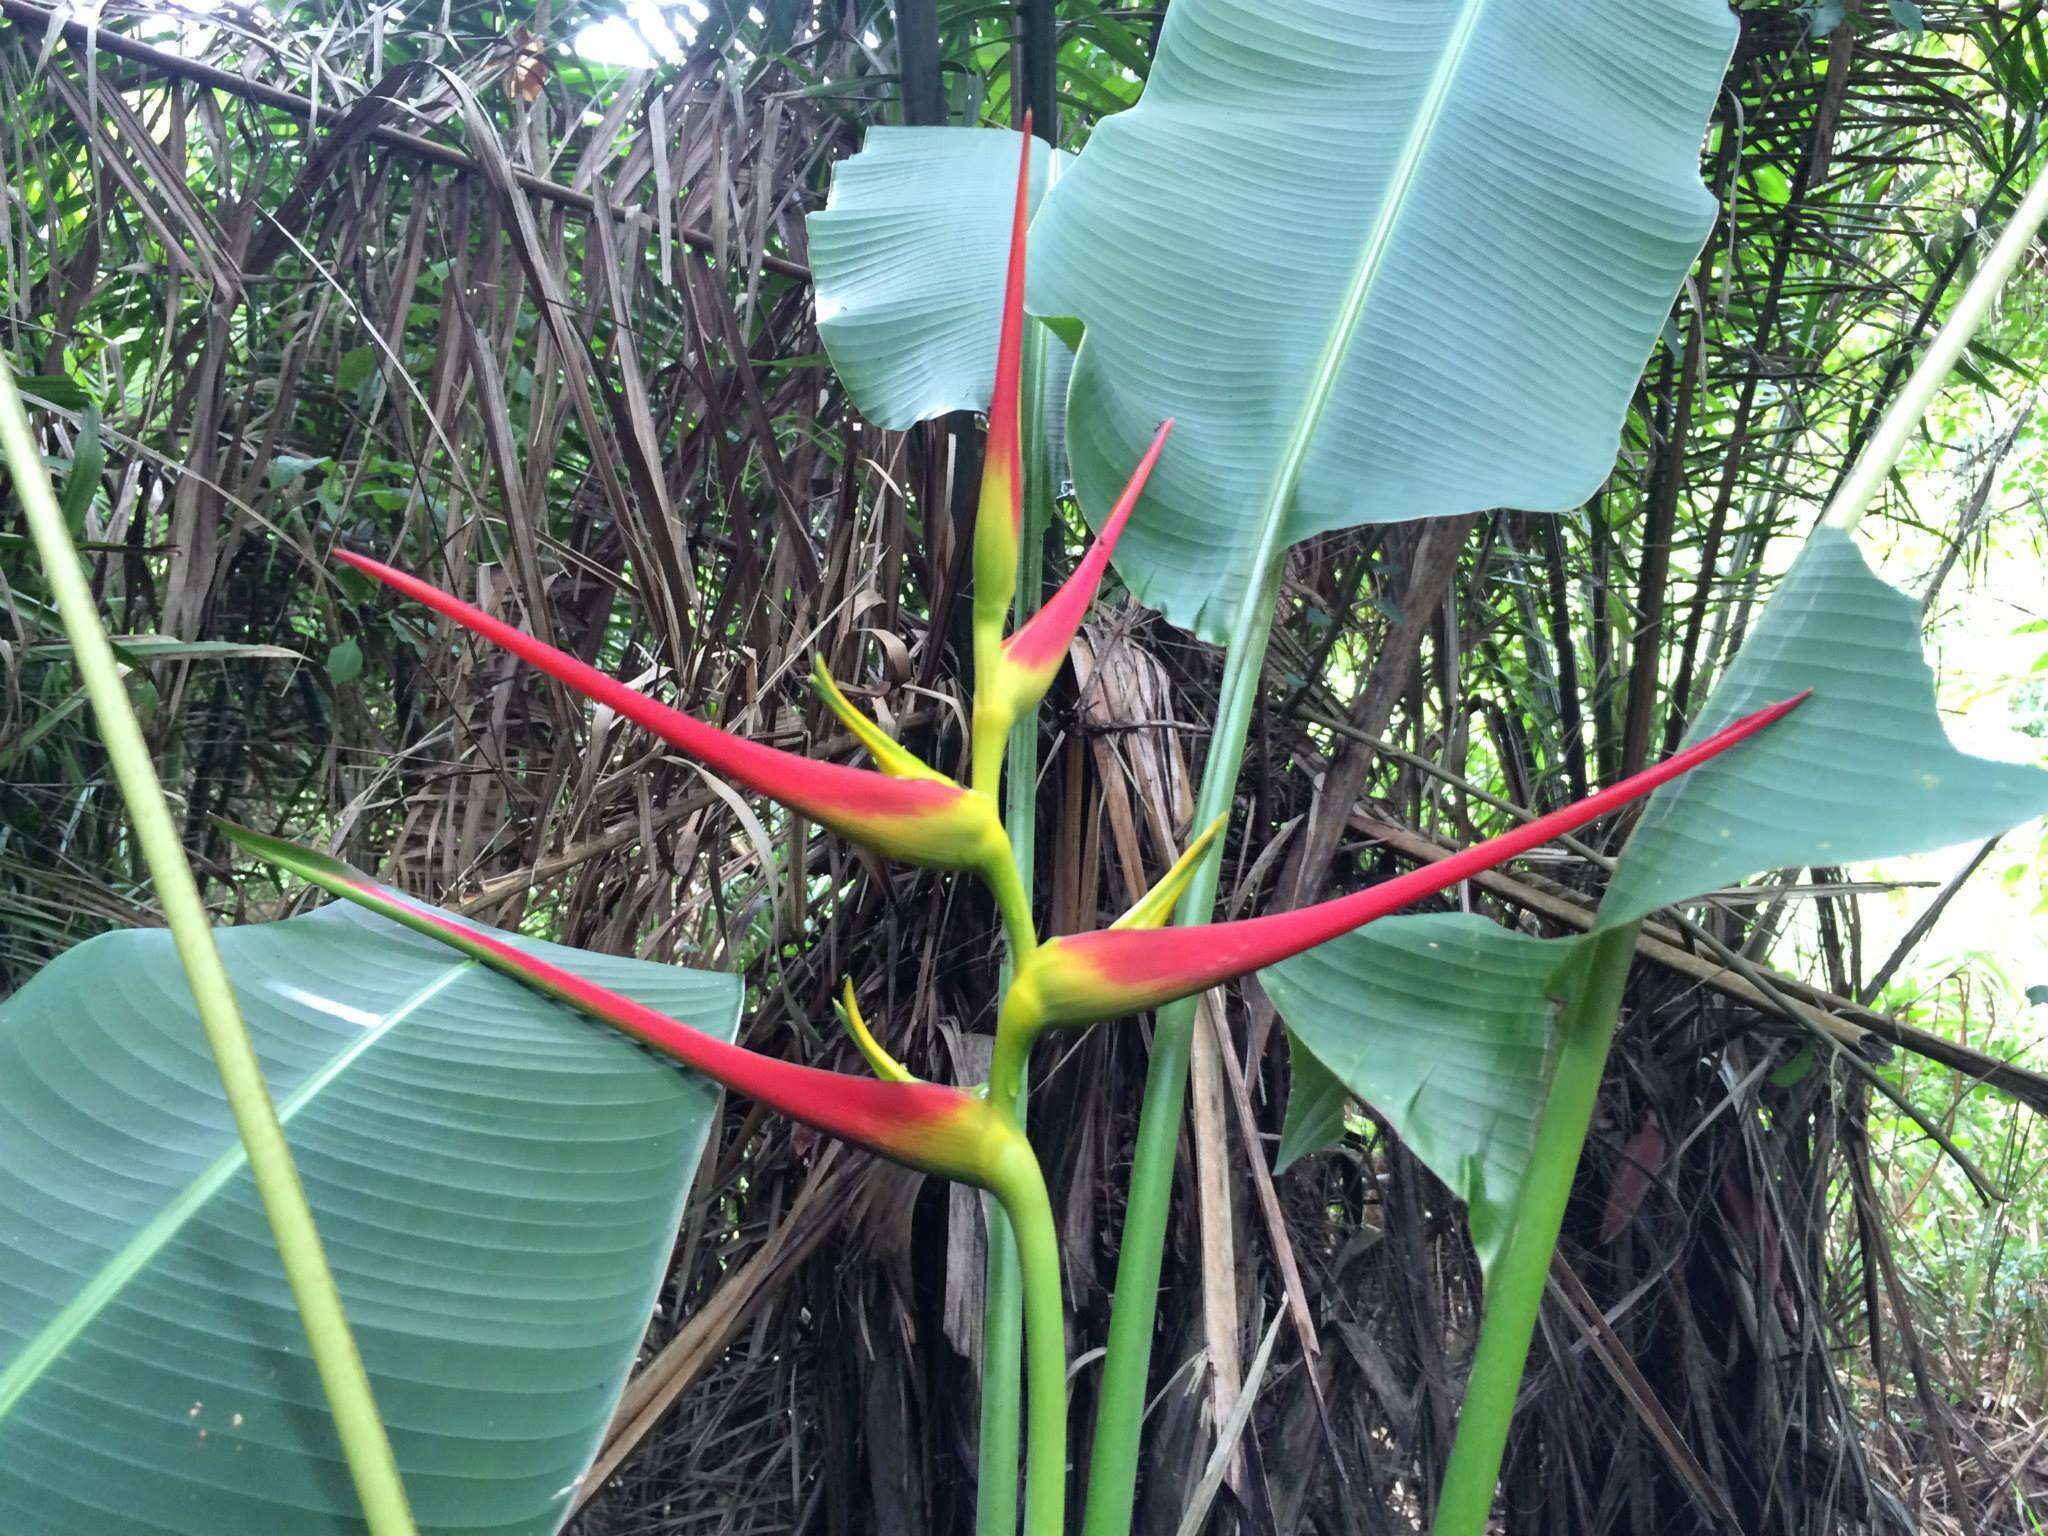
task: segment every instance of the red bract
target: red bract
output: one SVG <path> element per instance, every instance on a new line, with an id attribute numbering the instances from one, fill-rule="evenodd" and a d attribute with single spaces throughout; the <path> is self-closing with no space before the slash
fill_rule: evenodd
<path id="1" fill-rule="evenodd" d="M 1023 125 L 995 373 L 988 414 L 988 428 L 974 538 L 974 613 L 978 633 L 999 638 L 1009 614 L 1015 590 L 1022 522 L 1021 397 L 1024 280 L 1032 141 L 1029 113 Z"/>
<path id="2" fill-rule="evenodd" d="M 1151 1009 L 1271 965 L 1401 909 L 1579 827 L 1646 794 L 1753 735 L 1798 706 L 1808 695 L 1804 693 L 1741 719 L 1694 746 L 1607 789 L 1485 842 L 1360 892 L 1300 910 L 1240 921 L 1158 930 L 1124 928 L 1057 938 L 1043 946 L 1020 974 L 1017 985 L 1018 1016 L 1045 1025 L 1082 1023 Z"/>
<path id="3" fill-rule="evenodd" d="M 884 854 L 933 867 L 977 870 L 1008 853 L 992 804 L 954 783 L 938 778 L 892 778 L 881 773 L 817 761 L 741 739 L 653 700 L 576 658 L 418 578 L 367 557 L 337 549 L 336 557 L 432 608 L 647 729 L 714 770 Z"/>
<path id="4" fill-rule="evenodd" d="M 724 1041 L 422 905 L 323 854 L 222 822 L 227 837 L 269 862 L 288 869 L 324 889 L 430 936 L 647 1044 L 717 1082 L 801 1123 L 925 1171 L 987 1187 L 1002 1173 L 1001 1159 L 1016 1156 L 1020 1136 L 999 1120 L 984 1099 L 962 1090 L 913 1080 L 882 1081 L 781 1061 Z"/>
<path id="5" fill-rule="evenodd" d="M 1028 699 L 1017 706 L 1020 713 L 1042 698 L 1096 594 L 1116 544 L 1174 425 L 1170 418 L 1162 424 L 1086 554 L 1059 589 L 1027 623 L 1003 644 L 1003 660 L 1017 674 Z"/>

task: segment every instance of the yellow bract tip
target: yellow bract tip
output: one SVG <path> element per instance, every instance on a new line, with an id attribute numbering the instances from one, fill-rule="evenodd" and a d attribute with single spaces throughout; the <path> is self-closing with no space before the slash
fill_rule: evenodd
<path id="1" fill-rule="evenodd" d="M 812 677 L 815 686 L 833 712 L 868 750 L 884 776 L 901 779 L 921 779 L 948 783 L 952 782 L 898 743 L 848 700 L 828 672 L 821 657 L 813 656 Z"/>
<path id="2" fill-rule="evenodd" d="M 887 1081 L 908 1083 L 919 1081 L 883 1048 L 869 1030 L 860 1012 L 852 982 L 849 977 L 844 983 L 840 1015 L 849 1035 L 878 1078 Z"/>
<path id="3" fill-rule="evenodd" d="M 1217 816 L 1188 847 L 1174 865 L 1146 894 L 1112 925 L 1112 929 L 1150 929 L 1164 926 L 1180 896 L 1190 881 L 1198 864 L 1225 824 L 1228 812 Z"/>

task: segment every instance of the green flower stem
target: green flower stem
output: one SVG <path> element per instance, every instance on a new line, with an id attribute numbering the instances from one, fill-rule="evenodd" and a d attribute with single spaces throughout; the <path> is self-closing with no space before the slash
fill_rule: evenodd
<path id="1" fill-rule="evenodd" d="M 981 1416 L 978 1461 L 977 1536 L 1010 1536 L 1016 1527 L 1020 1371 L 1025 1301 L 1016 1240 L 1008 1222 L 990 1222 L 985 1276 Z M 1002 819 L 1011 848 L 1003 867 L 988 878 L 1004 917 L 1008 948 L 998 981 L 1005 996 L 1018 963 L 1038 947 L 1030 895 L 1034 885 L 1039 738 L 1035 712 L 1010 727 L 1007 748 L 1008 774 L 1002 783 Z M 1045 389 L 1049 333 L 1043 325 L 1026 325 L 1021 362 L 1021 451 L 1024 498 L 1016 600 L 1019 626 L 1040 607 L 1044 586 L 1044 540 L 1053 520 L 1055 479 L 1048 440 Z M 1025 1079 L 1019 1073 L 1014 1094 L 992 1090 L 997 1106 L 1008 1111 L 1021 1129 L 1025 1120 Z M 974 762 L 993 757 L 999 772 L 1005 754 L 975 751 Z M 977 678 L 993 663 L 977 655 Z M 1055 1270 L 1052 1290 L 1057 1307 L 1058 1278 Z M 1064 1478 L 1064 1429 L 1062 1425 L 1062 1487 Z"/>
<path id="2" fill-rule="evenodd" d="M 994 1180 L 996 1195 L 1007 1216 L 1019 1262 L 1028 1404 L 1027 1466 L 1025 1536 L 1063 1536 L 1065 1515 L 1067 1398 L 1064 1317 L 1056 1234 L 1050 1202 L 1038 1163 L 1020 1139 L 1021 1155 Z M 1004 1513 L 1014 1516 L 1013 1504 Z"/>
<path id="3" fill-rule="evenodd" d="M 96 716 L 98 727 L 195 1000 L 312 1354 L 370 1531 L 376 1536 L 411 1536 L 415 1527 L 390 1444 L 295 1167 L 163 792 L 9 367 L 0 361 L 0 444 Z"/>
<path id="4" fill-rule="evenodd" d="M 1552 1258 L 1604 1072 L 1641 924 L 1633 923 L 1597 934 L 1575 966 L 1559 1027 L 1560 1052 L 1526 1175 L 1514 1226 L 1486 1287 L 1484 1317 L 1432 1532 L 1434 1536 L 1484 1536 L 1509 1428 Z"/>
<path id="5" fill-rule="evenodd" d="M 1101 1386 L 1084 1524 L 1085 1536 L 1128 1536 L 1134 1509 L 1137 1471 L 1173 1168 L 1185 1102 L 1191 1043 L 1198 999 L 1190 998 L 1158 1011 L 1134 1154 Z M 1280 536 L 1279 519 L 1270 520 L 1255 564 L 1256 576 L 1234 621 L 1215 726 L 1192 824 L 1204 827 L 1231 808 L 1262 671 L 1287 546 Z M 1198 865 L 1176 909 L 1176 922 L 1205 922 L 1213 911 L 1221 864 L 1219 847 Z"/>

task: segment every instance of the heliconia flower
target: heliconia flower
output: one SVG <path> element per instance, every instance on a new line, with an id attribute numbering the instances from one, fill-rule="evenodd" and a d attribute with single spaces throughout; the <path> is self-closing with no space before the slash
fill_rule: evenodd
<path id="1" fill-rule="evenodd" d="M 918 773 L 904 768 L 917 760 L 902 749 L 885 761 L 886 773 L 821 762 L 742 739 L 653 700 L 578 659 L 416 577 L 348 550 L 336 549 L 336 557 L 430 607 L 650 731 L 717 772 L 887 856 L 931 867 L 986 871 L 1011 858 L 993 802 L 917 764 Z"/>
<path id="2" fill-rule="evenodd" d="M 896 1082 L 919 1081 L 891 1055 L 870 1032 L 860 1011 L 852 982 L 849 977 L 844 983 L 842 999 L 838 1006 L 841 1019 L 855 1045 L 879 1079 Z"/>
<path id="3" fill-rule="evenodd" d="M 1001 641 L 1014 600 L 1022 527 L 1021 384 L 1026 241 L 1032 144 L 1031 123 L 1028 111 L 1023 127 L 995 375 L 988 414 L 988 429 L 974 535 L 973 560 L 973 619 L 977 657 L 988 656 Z"/>
<path id="4" fill-rule="evenodd" d="M 1162 424 L 1084 557 L 1052 597 L 1019 630 L 1003 642 L 993 665 L 975 676 L 975 728 L 978 739 L 988 732 L 1004 732 L 1030 712 L 1046 694 L 1099 587 L 1117 542 L 1174 424 L 1171 419 Z"/>
<path id="5" fill-rule="evenodd" d="M 1157 930 L 1133 926 L 1051 939 L 1024 962 L 1006 1004 L 1002 1028 L 1028 1038 L 1045 1026 L 1084 1023 L 1152 1009 L 1277 963 L 1496 866 L 1642 796 L 1762 730 L 1804 701 L 1804 693 L 1741 719 L 1694 746 L 1607 789 L 1482 843 L 1357 893 L 1294 911 L 1237 921 Z"/>
<path id="6" fill-rule="evenodd" d="M 785 1116 L 914 1168 L 985 1188 L 994 1188 L 1018 1174 L 1017 1157 L 1032 1157 L 1020 1131 L 979 1094 L 916 1080 L 881 1052 L 897 1075 L 882 1081 L 786 1062 L 724 1041 L 411 900 L 330 856 L 226 822 L 216 821 L 225 836 L 249 852 L 339 896 L 430 936 L 608 1025 Z"/>
<path id="7" fill-rule="evenodd" d="M 1227 813 L 1217 816 L 1187 848 L 1175 863 L 1143 897 L 1111 925 L 1111 931 L 1130 929 L 1154 929 L 1164 926 L 1203 856 L 1219 834 L 1227 819 Z"/>

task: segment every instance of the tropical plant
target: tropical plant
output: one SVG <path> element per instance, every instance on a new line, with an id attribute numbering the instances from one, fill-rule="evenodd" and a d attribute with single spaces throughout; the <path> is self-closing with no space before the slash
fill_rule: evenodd
<path id="1" fill-rule="evenodd" d="M 1205 925 L 1289 546 L 1305 533 L 1369 518 L 1475 510 L 1493 500 L 1569 506 L 1607 472 L 1614 427 L 1706 219 L 1688 164 L 1730 34 L 1711 5 L 1591 21 L 1549 14 L 1507 21 L 1477 6 L 1406 16 L 1412 50 L 1362 35 L 1336 40 L 1318 113 L 1296 114 L 1292 68 L 1258 44 L 1271 14 L 1183 0 L 1161 34 L 1143 106 L 1105 129 L 1069 169 L 1021 142 L 1053 188 L 1035 201 L 1029 173 L 997 199 L 987 167 L 1020 148 L 1004 133 L 906 134 L 848 162 L 813 241 L 822 329 L 849 388 L 879 422 L 989 404 L 992 428 L 972 542 L 974 680 L 964 785 L 938 772 L 855 709 L 818 664 L 820 699 L 881 769 L 862 773 L 748 743 L 646 699 L 611 675 L 620 659 L 600 624 L 593 666 L 549 644 L 535 550 L 512 550 L 535 636 L 374 561 L 343 559 L 478 630 L 795 814 L 773 831 L 739 811 L 757 850 L 792 836 L 790 859 L 765 882 L 799 909 L 815 895 L 802 826 L 813 820 L 887 855 L 982 877 L 1009 938 L 987 1099 L 911 1083 L 844 997 L 851 1039 L 884 1082 L 805 1077 L 758 1054 L 729 1054 L 577 976 L 594 956 L 540 969 L 500 941 L 258 833 L 229 836 L 638 1034 L 777 1108 L 909 1163 L 997 1189 L 1029 1235 L 1014 1254 L 991 1232 L 979 1490 L 984 1531 L 1013 1524 L 1017 1390 L 1002 1365 L 1009 1291 L 1030 1320 L 1032 1528 L 1057 1530 L 1064 1496 L 1065 1366 L 1042 1177 L 1020 1150 L 1025 1057 L 1042 1029 L 1160 1005 L 1089 1480 L 1091 1531 L 1129 1529 L 1169 1180 L 1187 1068 L 1206 1040 L 1175 1000 L 1267 964 L 1297 1061 L 1284 1154 L 1299 1158 L 1339 1130 L 1345 1089 L 1369 1101 L 1468 1206 L 1490 1303 L 1439 1529 L 1475 1530 L 1484 1519 L 1534 1318 L 1644 915 L 1753 870 L 1988 835 L 2041 808 L 2040 778 L 1959 758 L 1941 736 L 1911 614 L 1835 528 L 1821 532 L 1767 608 L 1702 710 L 1683 679 L 1668 720 L 1701 743 L 1650 773 L 1673 774 L 1734 739 L 1712 728 L 1813 687 L 1816 698 L 1759 744 L 1653 801 L 1586 940 L 1533 940 L 1469 918 L 1388 919 L 1347 940 L 1340 932 L 1513 856 L 1645 789 L 1652 722 L 1634 713 L 1608 789 L 1409 877 L 1243 924 Z M 1193 842 L 1117 929 L 1040 939 L 1032 898 L 1038 707 L 1116 550 L 1126 585 L 1230 646 Z M 1937 346 L 1903 386 L 1836 505 L 1854 522 L 2038 222 L 2038 194 L 2017 210 Z M 1591 140 L 1657 164 L 1599 188 L 1578 177 L 1571 144 L 1534 137 L 1506 158 L 1480 156 L 1506 100 L 1568 104 L 1543 45 L 1564 36 L 1596 83 L 1573 77 L 1569 106 L 1597 105 Z M 1014 593 L 1033 610 L 1062 444 L 1070 445 L 1079 505 L 1101 516 L 1102 534 L 1044 610 L 1006 635 Z M 1208 163 L 1222 155 L 1234 240 L 1204 241 L 1216 209 L 1150 166 Z M 1456 377 L 1427 366 L 1447 285 L 1461 287 L 1468 356 Z M 901 1132 L 912 1097 L 974 1131 L 938 1153 Z M 1056 328 L 1022 320 L 1022 210 L 1039 205 L 1030 287 Z M 968 280 L 1005 266 L 993 209 L 1013 229 L 1005 303 Z M 1476 253 L 1573 252 L 1541 270 L 1458 261 Z M 1359 81 L 1385 78 L 1400 115 L 1359 113 Z M 1246 126 L 1285 174 L 1220 152 Z M 601 1392 L 566 1433 L 564 1458 L 594 1444 Z M 1422 411 L 1458 451 L 1409 459 Z M 1147 302 L 1138 273 L 1196 298 L 1186 312 Z M 1869 805 L 1911 806 L 1903 836 L 1875 834 Z M 1651 57 L 1682 87 L 1644 97 L 1633 74 Z M 671 659 L 687 670 L 691 604 L 672 613 Z M 672 1215 L 691 1173 L 682 1158 L 656 1203 Z M 428 659 L 448 651 L 433 631 L 392 628 Z M 794 959 L 778 913 L 756 951 Z M 329 672 L 352 682 L 363 656 L 336 645 Z M 1137 232 L 1144 259 L 1109 248 L 1120 219 Z M 1301 120 L 1333 128 L 1332 149 L 1291 136 Z M 24 428 L 12 457 L 22 486 L 37 455 Z M 622 1376 L 625 1333 L 612 1332 L 607 1381 Z M 1062 387 L 1064 344 L 1081 335 L 1071 390 Z M 947 240 L 901 244 L 943 214 Z M 1575 217 L 1623 239 L 1572 239 Z M 1386 166 L 1385 177 L 1340 178 L 1338 165 Z M 1815 783 L 1814 759 L 1841 765 L 1838 781 Z M 1266 280 L 1242 284 L 1245 254 Z"/>

